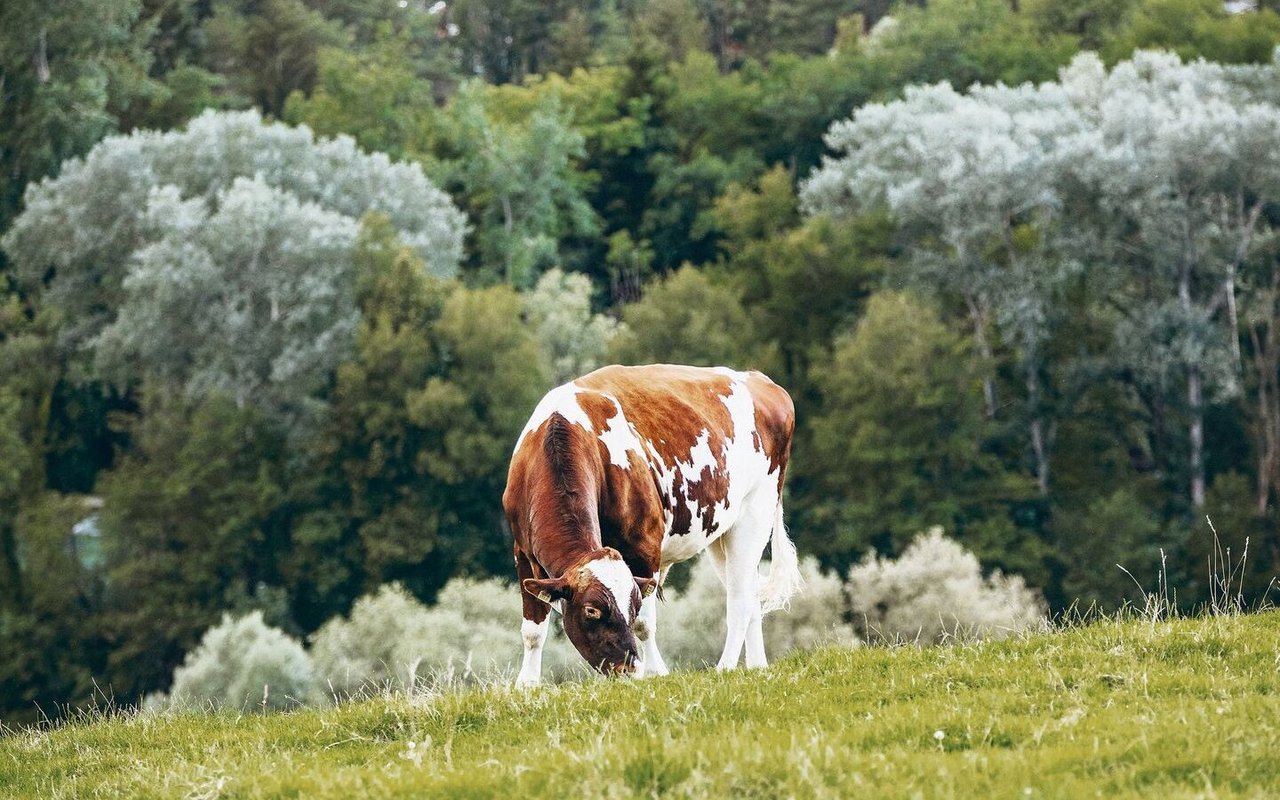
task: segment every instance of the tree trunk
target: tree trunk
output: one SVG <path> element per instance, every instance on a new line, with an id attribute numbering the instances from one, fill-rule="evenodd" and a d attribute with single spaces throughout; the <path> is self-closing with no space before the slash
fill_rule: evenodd
<path id="1" fill-rule="evenodd" d="M 1036 467 L 1037 482 L 1040 496 L 1047 497 L 1049 489 L 1050 468 L 1047 444 L 1043 428 L 1043 421 L 1040 409 L 1040 391 L 1036 358 L 1029 358 L 1030 362 L 1027 366 L 1027 379 L 1028 406 L 1031 412 L 1030 429 L 1030 436 Z"/>
<path id="2" fill-rule="evenodd" d="M 1266 310 L 1265 320 L 1248 328 L 1252 349 L 1252 358 L 1256 373 L 1256 418 L 1254 424 L 1255 447 L 1257 452 L 1258 466 L 1256 492 L 1256 511 L 1259 516 L 1267 514 L 1273 489 L 1280 492 L 1280 393 L 1280 354 L 1278 350 L 1276 323 L 1277 301 L 1280 297 L 1280 263 L 1273 259 L 1271 265 L 1270 285 L 1262 305 Z"/>
<path id="3" fill-rule="evenodd" d="M 1197 365 L 1189 369 L 1188 381 L 1189 429 L 1190 451 L 1189 457 L 1191 478 L 1190 482 L 1192 506 L 1197 510 L 1203 508 L 1205 500 L 1205 474 L 1203 460 L 1203 418 L 1202 375 Z"/>
<path id="4" fill-rule="evenodd" d="M 969 311 L 970 319 L 973 325 L 975 343 L 984 366 L 983 391 L 986 413 L 989 419 L 994 418 L 996 413 L 996 399 L 994 381 L 991 372 L 994 366 L 994 361 L 992 349 L 986 335 L 986 319 L 988 315 L 984 303 L 978 298 L 971 296 L 966 296 L 965 300 Z"/>
<path id="5" fill-rule="evenodd" d="M 1189 363 L 1188 367 L 1187 385 L 1190 489 L 1192 507 L 1198 510 L 1203 507 L 1205 498 L 1205 478 L 1203 460 L 1203 377 L 1200 363 Z M 1191 280 L 1192 266 L 1195 260 L 1190 235 L 1187 239 L 1187 249 L 1179 276 L 1178 291 L 1180 303 L 1189 316 L 1192 309 Z"/>

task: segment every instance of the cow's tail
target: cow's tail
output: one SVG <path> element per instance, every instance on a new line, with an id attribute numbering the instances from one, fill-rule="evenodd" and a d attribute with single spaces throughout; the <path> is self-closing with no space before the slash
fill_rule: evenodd
<path id="1" fill-rule="evenodd" d="M 769 574 L 760 587 L 760 598 L 762 614 L 776 610 L 786 608 L 791 597 L 803 587 L 803 579 L 800 572 L 796 548 L 790 539 L 783 523 L 782 504 L 778 501 L 772 534 L 772 558 Z"/>

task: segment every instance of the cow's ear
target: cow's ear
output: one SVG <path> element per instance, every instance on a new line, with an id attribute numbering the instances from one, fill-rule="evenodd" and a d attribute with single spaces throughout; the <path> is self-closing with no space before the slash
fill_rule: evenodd
<path id="1" fill-rule="evenodd" d="M 647 599 L 658 587 L 658 582 L 653 578 L 635 577 L 634 579 L 642 597 Z"/>
<path id="2" fill-rule="evenodd" d="M 531 595 L 549 604 L 558 600 L 566 600 L 570 597 L 571 591 L 566 581 L 562 578 L 542 579 L 527 578 L 522 581 L 522 588 Z"/>

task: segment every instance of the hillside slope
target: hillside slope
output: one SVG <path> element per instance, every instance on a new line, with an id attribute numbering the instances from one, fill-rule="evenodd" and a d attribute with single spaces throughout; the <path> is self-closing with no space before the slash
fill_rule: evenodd
<path id="1" fill-rule="evenodd" d="M 281 715 L 121 715 L 40 731 L 7 731 L 0 739 L 0 795 L 16 797 L 521 797 L 849 797 L 1265 796 L 1280 791 L 1280 612 L 1163 622 L 1104 622 L 1003 643 L 935 648 L 828 650 L 791 657 L 763 672 L 687 673 L 638 682 L 596 681 L 524 692 L 502 688 L 418 698 L 388 698 Z"/>

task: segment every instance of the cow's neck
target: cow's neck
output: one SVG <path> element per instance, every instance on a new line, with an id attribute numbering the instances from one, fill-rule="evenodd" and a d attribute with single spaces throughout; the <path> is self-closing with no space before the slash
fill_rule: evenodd
<path id="1" fill-rule="evenodd" d="M 542 450 L 543 470 L 533 489 L 534 529 L 538 542 L 535 546 L 536 557 L 550 575 L 558 577 L 602 547 L 598 515 L 598 466 L 593 462 L 594 451 L 581 440 L 581 428 L 571 423 L 557 412 L 549 418 L 545 430 Z"/>
<path id="2" fill-rule="evenodd" d="M 565 520 L 561 518 L 552 523 L 539 526 L 537 551 L 536 556 L 549 576 L 560 577 L 574 567 L 592 558 L 602 547 L 599 531 L 594 526 L 565 524 Z"/>

